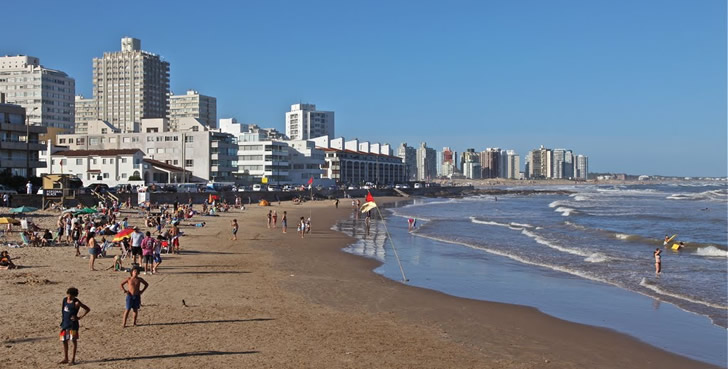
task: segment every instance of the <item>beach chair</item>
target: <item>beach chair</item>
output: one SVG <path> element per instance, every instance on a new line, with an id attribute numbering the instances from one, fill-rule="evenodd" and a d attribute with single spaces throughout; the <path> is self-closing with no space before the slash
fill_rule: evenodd
<path id="1" fill-rule="evenodd" d="M 121 258 L 123 259 L 127 258 L 131 254 L 129 249 L 127 249 L 124 243 L 125 242 L 119 242 L 119 243 L 121 250 Z"/>
<path id="2" fill-rule="evenodd" d="M 31 244 L 30 240 L 29 239 L 26 234 L 21 232 L 20 235 L 22 242 L 22 246 L 30 246 Z"/>

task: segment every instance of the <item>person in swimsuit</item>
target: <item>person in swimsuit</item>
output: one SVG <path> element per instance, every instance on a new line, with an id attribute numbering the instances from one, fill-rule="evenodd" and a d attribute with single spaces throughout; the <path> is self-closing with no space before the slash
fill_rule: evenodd
<path id="1" fill-rule="evenodd" d="M 131 268 L 131 277 L 128 278 L 121 282 L 121 289 L 126 295 L 126 310 L 124 310 L 124 321 L 121 327 L 126 329 L 126 319 L 129 315 L 129 310 L 134 310 L 134 325 L 137 325 L 137 315 L 142 304 L 142 294 L 149 287 L 149 283 L 139 277 L 139 269 L 135 268 Z M 139 285 L 144 285 L 144 287 L 140 289 Z"/>
<path id="2" fill-rule="evenodd" d="M 670 240 L 668 235 L 665 235 L 664 242 L 663 241 L 663 246 L 667 247 L 666 246 L 668 245 L 669 241 Z"/>
<path id="3" fill-rule="evenodd" d="M 656 248 L 656 249 L 653 254 L 654 254 L 655 262 L 655 270 L 656 274 L 660 274 L 661 272 L 661 253 L 662 251 L 658 248 Z"/>
<path id="4" fill-rule="evenodd" d="M 282 233 L 287 233 L 287 211 L 284 211 L 283 213 L 281 222 L 282 226 Z"/>
<path id="5" fill-rule="evenodd" d="M 276 228 L 277 226 L 277 217 L 278 219 L 277 211 L 273 211 L 272 216 L 272 228 Z"/>
<path id="6" fill-rule="evenodd" d="M 88 237 L 87 245 L 88 251 L 90 257 L 89 264 L 89 270 L 95 271 L 94 266 L 95 260 L 99 253 L 100 249 L 94 237 L 96 233 L 92 232 L 89 232 Z"/>
<path id="7" fill-rule="evenodd" d="M 270 230 L 271 227 L 272 221 L 272 211 L 269 211 L 267 214 L 267 226 Z"/>
<path id="8" fill-rule="evenodd" d="M 72 287 L 67 290 L 67 295 L 62 302 L 62 321 L 60 325 L 61 329 L 59 336 L 64 348 L 64 359 L 58 364 L 68 364 L 72 365 L 75 363 L 79 326 L 79 320 L 86 316 L 90 312 L 90 308 L 77 299 L 78 291 L 76 288 Z M 69 363 L 68 350 L 68 341 L 71 341 L 73 346 L 71 359 Z M 84 309 L 83 315 L 78 315 L 79 309 Z"/>

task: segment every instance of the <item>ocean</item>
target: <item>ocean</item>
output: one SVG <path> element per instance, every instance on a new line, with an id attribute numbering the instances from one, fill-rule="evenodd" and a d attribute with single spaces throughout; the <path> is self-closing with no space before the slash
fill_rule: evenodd
<path id="1" fill-rule="evenodd" d="M 537 193 L 526 195 L 479 196 L 460 199 L 424 199 L 404 200 L 382 210 L 387 228 L 376 213 L 368 236 L 361 217 L 353 214 L 351 220 L 337 224 L 336 229 L 361 239 L 344 250 L 380 260 L 384 264 L 375 271 L 396 280 L 403 279 L 391 249 L 391 240 L 396 247 L 410 284 L 464 297 L 532 306 L 563 319 L 611 328 L 631 335 L 659 347 L 704 361 L 725 365 L 728 320 L 728 189 L 725 183 L 707 182 L 685 182 L 678 184 L 545 186 L 513 189 L 562 190 L 571 194 Z M 683 241 L 685 246 L 680 252 L 662 247 L 664 235 L 678 234 L 672 243 Z M 662 248 L 662 274 L 655 274 L 653 250 Z M 406 218 L 417 218 L 417 229 L 408 233 Z M 681 344 L 691 338 L 691 348 Z"/>

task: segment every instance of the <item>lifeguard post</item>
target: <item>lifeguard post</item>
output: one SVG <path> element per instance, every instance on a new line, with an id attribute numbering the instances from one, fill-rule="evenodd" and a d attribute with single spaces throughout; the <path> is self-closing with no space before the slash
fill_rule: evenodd
<path id="1" fill-rule="evenodd" d="M 43 209 L 46 209 L 51 202 L 60 202 L 62 208 L 65 204 L 65 200 L 70 199 L 75 199 L 75 189 L 72 189 L 70 184 L 72 176 L 67 174 L 50 174 L 42 176 L 42 185 L 43 189 L 42 198 Z"/>

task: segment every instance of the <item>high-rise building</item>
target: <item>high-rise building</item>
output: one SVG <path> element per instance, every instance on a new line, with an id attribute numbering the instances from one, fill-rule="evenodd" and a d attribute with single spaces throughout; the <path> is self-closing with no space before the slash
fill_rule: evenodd
<path id="1" fill-rule="evenodd" d="M 169 72 L 170 64 L 158 55 L 141 50 L 141 40 L 125 37 L 121 39 L 121 51 L 111 52 L 105 52 L 102 58 L 93 58 L 93 93 L 98 109 L 98 118 L 107 122 L 124 132 L 133 132 L 143 118 L 164 118 L 168 116 L 169 104 Z"/>
<path id="2" fill-rule="evenodd" d="M 441 164 L 441 171 L 440 176 L 451 178 L 453 174 L 457 172 L 456 167 L 457 169 L 456 162 L 456 153 L 448 147 L 443 147 L 442 153 Z"/>
<path id="3" fill-rule="evenodd" d="M 463 174 L 466 178 L 471 179 L 478 179 L 482 178 L 482 171 L 480 161 L 480 155 L 474 151 L 476 150 L 471 148 L 466 150 L 463 154 Z"/>
<path id="4" fill-rule="evenodd" d="M 528 161 L 528 177 L 535 179 L 545 179 L 552 178 L 552 150 L 546 148 L 542 145 L 539 149 L 532 150 L 529 154 Z"/>
<path id="5" fill-rule="evenodd" d="M 316 111 L 316 104 L 304 104 L 300 103 L 291 105 L 291 110 L 286 113 L 286 135 L 293 140 L 305 140 L 323 136 L 327 136 L 331 139 L 335 137 L 335 124 L 333 111 Z"/>
<path id="6" fill-rule="evenodd" d="M 575 166 L 574 164 L 575 172 L 575 178 L 586 180 L 588 179 L 588 157 L 583 155 L 577 155 L 575 158 Z"/>
<path id="7" fill-rule="evenodd" d="M 422 181 L 428 181 L 436 177 L 436 151 L 432 148 L 427 147 L 426 143 L 422 142 L 416 153 L 417 161 L 417 180 Z"/>
<path id="8" fill-rule="evenodd" d="M 25 177 L 32 176 L 35 168 L 40 168 L 45 167 L 45 162 L 41 162 L 39 158 L 39 151 L 44 149 L 44 145 L 39 142 L 39 134 L 46 133 L 46 127 L 38 126 L 30 126 L 26 125 L 26 111 L 22 106 L 14 104 L 6 104 L 4 94 L 0 92 L 0 172 L 8 170 L 11 175 L 16 175 Z"/>
<path id="9" fill-rule="evenodd" d="M 571 150 L 561 149 L 554 149 L 552 155 L 553 159 L 552 162 L 553 166 L 552 173 L 554 179 L 558 179 L 569 178 L 573 177 L 573 154 Z"/>
<path id="10" fill-rule="evenodd" d="M 481 166 L 482 174 L 482 178 L 497 178 L 500 176 L 502 163 L 501 160 L 501 150 L 498 148 L 488 148 L 479 154 L 479 159 Z"/>
<path id="11" fill-rule="evenodd" d="M 505 156 L 507 157 L 506 162 L 507 169 L 505 178 L 512 179 L 520 179 L 520 158 L 518 154 L 513 150 L 507 150 Z"/>
<path id="12" fill-rule="evenodd" d="M 87 99 L 80 95 L 75 96 L 74 110 L 75 110 L 75 133 L 84 134 L 88 132 L 88 126 L 89 122 L 94 121 L 98 119 L 98 111 L 96 103 L 93 98 Z"/>
<path id="13" fill-rule="evenodd" d="M 55 128 L 63 132 L 70 133 L 74 132 L 74 112 L 75 80 L 62 71 L 50 69 L 41 65 L 38 57 L 19 55 L 0 57 L 0 93 L 4 93 L 7 104 L 15 104 L 25 108 L 30 124 L 51 128 Z"/>
<path id="14" fill-rule="evenodd" d="M 176 131 L 179 119 L 187 117 L 192 118 L 196 118 L 206 126 L 212 129 L 217 128 L 217 105 L 215 97 L 205 96 L 194 90 L 188 90 L 185 95 L 171 95 L 169 102 L 169 120 L 170 130 Z"/>
<path id="15" fill-rule="evenodd" d="M 417 179 L 417 150 L 414 148 L 409 146 L 405 143 L 401 143 L 397 151 L 397 156 L 403 159 L 405 167 L 405 176 L 407 180 L 412 181 Z"/>

